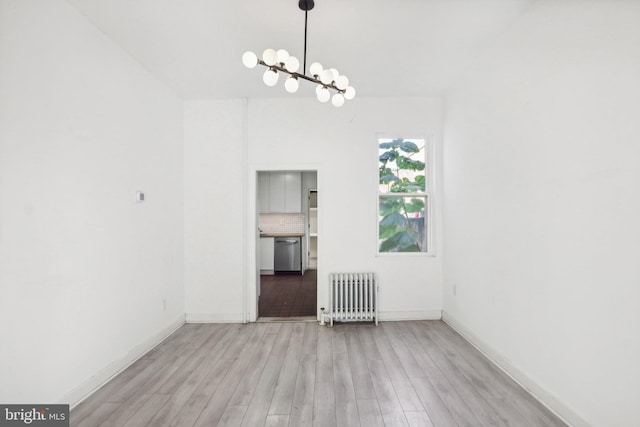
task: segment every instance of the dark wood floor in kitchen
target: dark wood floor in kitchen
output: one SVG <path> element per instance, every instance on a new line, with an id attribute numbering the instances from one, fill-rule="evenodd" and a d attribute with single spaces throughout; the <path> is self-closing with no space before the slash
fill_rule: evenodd
<path id="1" fill-rule="evenodd" d="M 317 270 L 308 270 L 302 275 L 261 275 L 261 294 L 259 300 L 259 317 L 291 317 L 314 316 L 317 314 Z"/>

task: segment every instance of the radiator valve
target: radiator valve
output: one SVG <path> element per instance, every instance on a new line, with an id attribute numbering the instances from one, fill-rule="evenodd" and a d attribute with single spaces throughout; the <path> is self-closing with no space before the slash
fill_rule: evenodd
<path id="1" fill-rule="evenodd" d="M 325 309 L 326 308 L 322 307 L 319 309 L 321 310 L 320 319 L 319 325 L 321 326 L 325 326 Z"/>

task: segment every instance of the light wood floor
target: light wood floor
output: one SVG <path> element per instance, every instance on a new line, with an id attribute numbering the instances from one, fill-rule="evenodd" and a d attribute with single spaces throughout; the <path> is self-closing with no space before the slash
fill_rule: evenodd
<path id="1" fill-rule="evenodd" d="M 323 426 L 474 426 L 566 426 L 495 367 L 442 321 L 412 321 L 408 322 L 383 322 L 379 326 L 346 324 L 328 328 L 312 323 L 187 324 L 73 410 L 70 417 L 72 426 Z"/>

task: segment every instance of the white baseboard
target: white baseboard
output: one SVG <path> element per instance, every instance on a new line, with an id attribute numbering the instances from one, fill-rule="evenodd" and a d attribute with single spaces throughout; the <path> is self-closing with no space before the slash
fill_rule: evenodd
<path id="1" fill-rule="evenodd" d="M 244 323 L 245 319 L 243 317 L 242 313 L 186 313 L 186 323 Z"/>
<path id="2" fill-rule="evenodd" d="M 379 311 L 378 316 L 380 321 L 397 321 L 420 320 L 440 320 L 442 317 L 442 310 L 421 310 L 419 311 Z"/>
<path id="3" fill-rule="evenodd" d="M 90 378 L 79 385 L 60 399 L 59 403 L 70 404 L 70 409 L 72 409 L 117 375 L 128 367 L 182 326 L 185 322 L 185 315 L 180 315 L 166 327 L 148 339 L 137 345 L 120 358 L 114 361 L 102 369 Z"/>
<path id="4" fill-rule="evenodd" d="M 378 311 L 379 321 L 396 321 L 419 320 L 440 320 L 442 317 L 442 310 L 423 310 L 419 311 Z M 186 323 L 245 323 L 241 313 L 186 313 Z"/>
<path id="5" fill-rule="evenodd" d="M 588 423 L 550 392 L 542 387 L 520 370 L 512 365 L 508 358 L 496 351 L 490 346 L 480 339 L 469 329 L 451 315 L 445 311 L 441 319 L 462 336 L 467 341 L 481 352 L 496 366 L 526 390 L 531 395 L 570 426 L 577 427 L 591 427 Z"/>

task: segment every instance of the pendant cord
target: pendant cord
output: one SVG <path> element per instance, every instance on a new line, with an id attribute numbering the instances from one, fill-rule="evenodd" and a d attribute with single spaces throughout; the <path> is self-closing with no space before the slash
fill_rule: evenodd
<path id="1" fill-rule="evenodd" d="M 308 12 L 309 11 L 305 10 L 305 22 L 304 41 L 304 49 L 303 70 L 303 74 L 306 75 L 306 66 L 307 38 L 307 16 Z"/>

